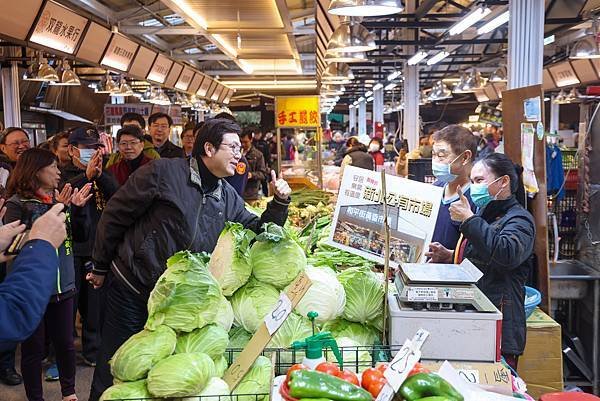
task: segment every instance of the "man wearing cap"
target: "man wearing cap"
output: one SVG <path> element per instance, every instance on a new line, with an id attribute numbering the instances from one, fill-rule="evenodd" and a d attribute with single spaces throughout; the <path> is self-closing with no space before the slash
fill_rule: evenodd
<path id="1" fill-rule="evenodd" d="M 72 162 L 61 169 L 61 176 L 62 184 L 70 183 L 73 188 L 81 188 L 88 183 L 92 183 L 93 198 L 80 210 L 74 210 L 72 216 L 74 262 L 78 295 L 76 305 L 81 316 L 82 324 L 82 356 L 85 363 L 95 367 L 96 355 L 100 340 L 99 319 L 100 304 L 98 291 L 93 289 L 85 280 L 86 273 L 92 269 L 91 258 L 97 224 L 106 203 L 118 188 L 117 182 L 110 174 L 103 171 L 103 161 L 102 154 L 99 148 L 103 146 L 100 141 L 99 133 L 95 128 L 87 127 L 79 127 L 69 131 L 69 154 Z"/>
<path id="2" fill-rule="evenodd" d="M 130 175 L 140 167 L 154 160 L 143 152 L 144 148 L 144 139 L 142 130 L 138 127 L 134 125 L 126 125 L 117 132 L 117 144 L 119 152 L 121 155 L 121 160 L 106 169 L 117 181 L 119 185 L 124 185 Z"/>

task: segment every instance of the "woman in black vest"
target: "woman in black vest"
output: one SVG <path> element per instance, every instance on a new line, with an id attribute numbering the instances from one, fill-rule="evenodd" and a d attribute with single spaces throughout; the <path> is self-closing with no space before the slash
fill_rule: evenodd
<path id="1" fill-rule="evenodd" d="M 358 137 L 352 136 L 347 141 L 345 155 L 341 163 L 340 180 L 342 179 L 345 166 L 352 166 L 370 170 L 375 170 L 375 164 L 372 156 L 368 152 L 368 147 L 359 141 Z"/>

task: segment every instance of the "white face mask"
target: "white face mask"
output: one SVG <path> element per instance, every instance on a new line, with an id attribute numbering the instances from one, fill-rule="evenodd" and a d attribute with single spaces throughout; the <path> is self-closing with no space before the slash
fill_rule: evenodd
<path id="1" fill-rule="evenodd" d="M 369 145 L 369 151 L 372 152 L 376 152 L 380 150 L 380 148 L 379 144 L 375 143 L 373 143 Z"/>

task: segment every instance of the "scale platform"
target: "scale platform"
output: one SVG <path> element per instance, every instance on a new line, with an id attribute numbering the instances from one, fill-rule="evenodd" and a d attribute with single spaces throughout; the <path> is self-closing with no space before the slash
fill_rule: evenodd
<path id="1" fill-rule="evenodd" d="M 460 265 L 427 263 L 423 264 L 409 263 L 402 264 L 396 273 L 395 284 L 398 291 L 397 299 L 400 307 L 418 310 L 438 311 L 443 310 L 447 311 L 454 310 L 458 312 L 470 311 L 483 312 L 499 312 L 496 308 L 475 284 L 483 275 L 470 261 L 464 260 Z"/>

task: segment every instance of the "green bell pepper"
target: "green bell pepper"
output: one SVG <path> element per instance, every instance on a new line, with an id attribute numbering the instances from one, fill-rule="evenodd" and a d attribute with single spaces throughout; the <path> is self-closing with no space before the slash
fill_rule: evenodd
<path id="1" fill-rule="evenodd" d="M 436 374 L 430 373 L 418 373 L 406 379 L 400 388 L 400 393 L 406 401 L 417 401 L 423 398 L 436 396 L 440 396 L 448 398 L 452 401 L 464 401 L 463 397 L 452 385 Z"/>
<path id="2" fill-rule="evenodd" d="M 316 371 L 308 370 L 297 370 L 292 373 L 288 384 L 289 388 L 289 395 L 294 398 L 300 399 L 305 398 L 324 398 L 336 401 L 372 401 L 372 397 L 369 392 L 353 384 L 336 377 Z"/>

